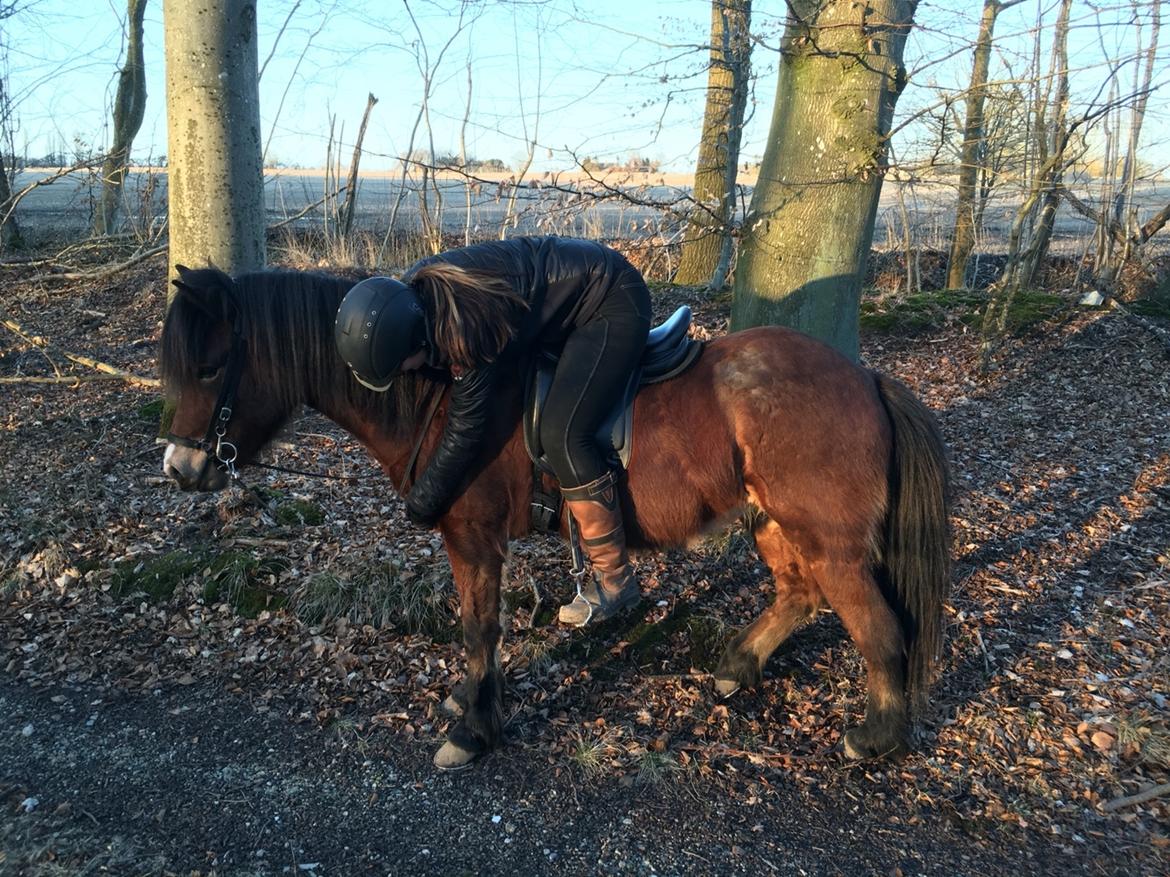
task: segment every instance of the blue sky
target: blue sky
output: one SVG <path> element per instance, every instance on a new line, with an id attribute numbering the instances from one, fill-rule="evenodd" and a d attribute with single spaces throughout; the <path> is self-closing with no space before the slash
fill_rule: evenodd
<path id="1" fill-rule="evenodd" d="M 635 152 L 656 159 L 669 169 L 684 171 L 693 167 L 703 106 L 709 3 L 705 0 L 522 0 L 480 3 L 466 11 L 460 30 L 457 0 L 411 2 L 421 41 L 401 0 L 259 0 L 260 61 L 272 54 L 261 83 L 262 122 L 271 160 L 316 167 L 325 161 L 331 115 L 348 144 L 357 129 L 368 91 L 379 97 L 366 137 L 365 168 L 390 168 L 407 149 L 423 91 L 418 65 L 423 46 L 433 62 L 450 39 L 436 73 L 430 107 L 436 153 L 457 152 L 459 127 L 467 105 L 467 68 L 471 65 L 472 93 L 467 139 L 469 155 L 518 164 L 535 129 L 535 169 L 572 167 L 573 157 L 623 158 Z M 122 40 L 123 0 L 30 0 L 25 10 L 7 23 L 10 81 L 18 119 L 16 150 L 35 156 L 71 146 L 75 139 L 100 147 L 105 141 Z M 906 61 L 915 76 L 899 104 L 899 122 L 938 100 L 939 89 L 961 88 L 969 71 L 969 43 L 976 33 L 978 0 L 922 1 Z M 761 38 L 752 57 L 757 80 L 742 148 L 745 161 L 761 157 L 771 112 L 783 2 L 755 2 L 752 30 Z M 1131 27 L 1100 27 L 1087 2 L 1075 4 L 1073 40 L 1075 100 L 1088 101 L 1103 80 L 1103 57 L 1132 43 Z M 166 152 L 161 0 L 148 0 L 145 41 L 148 84 L 147 114 L 133 151 L 138 158 Z M 1039 10 L 1052 9 L 1055 0 L 1029 0 L 1001 16 L 998 73 L 1009 76 L 1008 63 L 1018 72 L 1031 40 L 1028 31 Z M 1166 127 L 1170 119 L 1166 64 L 1162 59 L 1159 90 L 1151 98 L 1143 151 L 1149 164 L 1170 164 Z M 910 123 L 895 144 L 903 156 L 912 153 L 922 130 Z M 1103 16 L 1109 22 L 1125 20 L 1125 2 Z"/>

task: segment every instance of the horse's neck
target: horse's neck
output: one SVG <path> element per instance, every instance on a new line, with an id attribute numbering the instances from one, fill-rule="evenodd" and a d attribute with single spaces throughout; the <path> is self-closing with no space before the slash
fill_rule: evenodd
<path id="1" fill-rule="evenodd" d="M 397 488 L 401 484 L 411 452 L 411 439 L 405 433 L 414 433 L 413 429 L 397 430 L 376 422 L 352 405 L 347 397 L 332 393 L 320 394 L 321 398 L 309 398 L 306 403 L 355 437 L 365 446 Z"/>

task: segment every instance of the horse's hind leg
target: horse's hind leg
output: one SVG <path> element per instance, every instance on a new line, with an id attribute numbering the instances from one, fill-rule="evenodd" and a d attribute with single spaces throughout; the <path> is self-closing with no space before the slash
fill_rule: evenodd
<path id="1" fill-rule="evenodd" d="M 756 528 L 754 534 L 758 552 L 771 571 L 775 581 L 776 596 L 774 601 L 757 620 L 737 634 L 728 644 L 715 671 L 715 687 L 718 694 L 726 698 L 742 687 L 755 687 L 761 682 L 763 668 L 771 654 L 801 623 L 814 615 L 821 602 L 814 580 L 809 576 L 801 553 L 788 539 L 774 521 L 765 518 Z"/>
<path id="2" fill-rule="evenodd" d="M 498 648 L 501 632 L 499 613 L 501 572 L 505 554 L 504 533 L 491 528 L 463 525 L 444 529 L 447 550 L 459 596 L 468 673 L 452 695 L 462 717 L 448 733 L 448 740 L 435 756 L 434 763 L 441 770 L 454 770 L 467 766 L 477 757 L 497 745 L 502 737 L 503 676 L 498 663 Z"/>
<path id="3" fill-rule="evenodd" d="M 866 758 L 903 755 L 907 750 L 908 713 L 905 691 L 905 641 L 901 624 L 880 590 L 867 560 L 827 563 L 824 576 L 820 578 L 825 598 L 840 618 L 866 663 L 868 698 L 865 721 L 845 733 L 844 746 L 846 754 L 853 758 Z"/>

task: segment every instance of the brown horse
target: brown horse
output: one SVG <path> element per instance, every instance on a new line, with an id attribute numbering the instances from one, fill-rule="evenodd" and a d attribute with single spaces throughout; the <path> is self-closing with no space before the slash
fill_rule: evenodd
<path id="1" fill-rule="evenodd" d="M 931 413 L 901 384 L 852 363 L 815 339 L 775 326 L 734 333 L 708 343 L 695 365 L 675 379 L 643 389 L 635 404 L 635 445 L 621 497 L 632 549 L 678 546 L 751 510 L 757 551 L 775 577 L 776 600 L 761 616 L 730 641 L 714 675 L 720 696 L 760 683 L 762 668 L 781 642 L 825 603 L 837 612 L 868 666 L 868 705 L 865 720 L 845 734 L 845 751 L 854 758 L 905 752 L 911 706 L 925 699 L 940 645 L 942 605 L 948 590 L 947 466 L 944 447 Z M 163 468 L 185 489 L 218 489 L 271 438 L 301 405 L 310 405 L 361 439 L 396 486 L 407 481 L 418 434 L 421 466 L 442 435 L 447 386 L 435 376 L 401 376 L 387 394 L 375 394 L 358 385 L 333 349 L 334 312 L 352 282 L 303 272 L 261 272 L 235 278 L 209 269 L 183 272 L 162 333 L 160 373 L 177 407 Z M 467 475 L 465 489 L 440 523 L 460 600 L 468 669 L 453 696 L 463 712 L 446 745 L 471 758 L 501 741 L 503 682 L 498 662 L 501 571 L 509 540 L 529 532 L 533 475 L 521 434 L 522 383 L 503 389 L 478 462 Z"/>

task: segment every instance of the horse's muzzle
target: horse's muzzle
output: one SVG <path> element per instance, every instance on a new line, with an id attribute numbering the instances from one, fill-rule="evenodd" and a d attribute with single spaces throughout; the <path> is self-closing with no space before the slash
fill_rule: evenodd
<path id="1" fill-rule="evenodd" d="M 229 480 L 227 473 L 221 468 L 213 463 L 209 464 L 207 452 L 198 449 L 182 447 L 172 443 L 167 446 L 164 454 L 163 469 L 164 474 L 172 478 L 180 488 L 186 491 L 217 491 L 225 488 Z"/>

